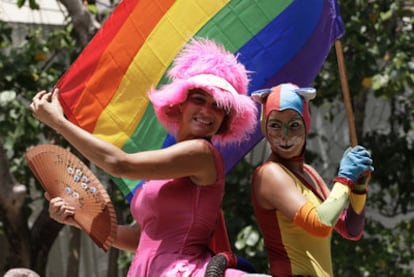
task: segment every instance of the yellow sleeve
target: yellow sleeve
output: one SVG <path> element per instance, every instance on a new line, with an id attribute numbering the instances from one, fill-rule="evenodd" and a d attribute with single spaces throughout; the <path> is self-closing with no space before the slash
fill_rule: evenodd
<path id="1" fill-rule="evenodd" d="M 363 185 L 355 184 L 354 189 L 350 194 L 349 198 L 352 208 L 358 215 L 362 212 L 364 208 L 366 203 L 367 193 L 367 185 L 365 184 L 361 184 Z"/>
<path id="2" fill-rule="evenodd" d="M 329 226 L 334 226 L 339 218 L 343 210 L 348 203 L 348 198 L 350 191 L 349 187 L 339 182 L 335 182 L 331 191 L 327 199 L 320 205 L 316 209 L 318 216 L 322 223 Z"/>
<path id="3" fill-rule="evenodd" d="M 328 236 L 339 218 L 343 210 L 348 203 L 349 187 L 336 181 L 332 190 L 327 199 L 320 205 L 316 207 L 315 205 L 308 201 L 299 209 L 294 218 L 294 224 L 301 227 L 309 233 L 318 237 L 324 237 Z"/>

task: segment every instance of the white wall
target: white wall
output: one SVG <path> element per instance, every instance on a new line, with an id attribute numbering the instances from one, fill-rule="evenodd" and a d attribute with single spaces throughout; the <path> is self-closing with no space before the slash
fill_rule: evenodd
<path id="1" fill-rule="evenodd" d="M 8 22 L 13 22 L 34 24 L 55 25 L 62 25 L 64 22 L 66 14 L 67 14 L 64 6 L 55 0 L 35 0 L 40 6 L 40 10 L 31 10 L 29 7 L 28 0 L 22 8 L 18 8 L 15 0 L 0 0 L 0 20 Z"/>

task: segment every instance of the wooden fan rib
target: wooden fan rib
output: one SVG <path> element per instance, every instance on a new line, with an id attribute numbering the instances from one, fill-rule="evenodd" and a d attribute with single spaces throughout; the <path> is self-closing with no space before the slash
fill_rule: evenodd
<path id="1" fill-rule="evenodd" d="M 44 189 L 53 197 L 57 196 L 59 193 L 59 191 L 57 191 L 57 187 L 55 185 L 56 182 L 52 181 L 57 179 L 56 178 L 55 174 L 54 176 L 55 171 L 52 169 L 50 169 L 50 167 L 44 159 L 44 155 L 41 155 L 44 153 L 40 153 L 40 154 L 32 158 L 31 162 L 29 164 L 32 169 L 35 173 L 35 175 L 41 184 Z M 49 172 L 47 175 L 43 173 L 44 169 L 44 168 L 48 168 Z"/>
<path id="2" fill-rule="evenodd" d="M 110 198 L 106 190 L 97 178 L 83 162 L 70 152 L 57 145 L 44 144 L 32 148 L 28 150 L 25 157 L 29 166 L 46 191 L 53 197 L 60 196 L 76 208 L 74 219 L 81 227 L 93 240 L 97 245 L 107 251 L 111 245 L 116 236 L 117 222 L 116 214 Z M 92 192 L 94 187 L 97 192 Z"/>
<path id="3" fill-rule="evenodd" d="M 93 239 L 95 243 L 106 250 L 108 250 L 108 246 L 110 246 L 114 240 L 116 236 L 117 224 L 116 217 L 113 209 L 109 205 L 105 207 L 104 211 L 96 216 L 94 216 L 93 220 L 86 220 L 91 218 L 85 214 L 82 215 L 82 217 L 76 217 L 76 213 L 74 219 L 79 222 L 81 228 L 87 232 L 89 236 Z"/>

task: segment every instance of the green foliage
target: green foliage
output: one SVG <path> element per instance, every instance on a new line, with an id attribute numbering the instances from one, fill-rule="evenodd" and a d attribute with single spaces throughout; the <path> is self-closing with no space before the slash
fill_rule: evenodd
<path id="1" fill-rule="evenodd" d="M 0 49 L 6 48 L 7 47 L 11 45 L 12 39 L 12 28 L 5 23 L 6 22 L 0 21 Z"/>
<path id="2" fill-rule="evenodd" d="M 134 254 L 135 253 L 130 252 L 122 252 L 119 258 L 118 259 L 118 264 L 119 268 L 125 269 L 129 268 L 130 265 L 132 260 L 133 260 Z"/>
<path id="3" fill-rule="evenodd" d="M 36 1 L 37 0 L 29 0 L 29 5 L 30 9 L 37 10 L 41 9 L 40 8 L 40 7 Z M 17 6 L 20 8 L 25 5 L 26 1 L 27 0 L 17 0 Z"/>
<path id="4" fill-rule="evenodd" d="M 45 135 L 51 134 L 50 130 L 46 128 L 37 120 L 33 117 L 28 107 L 32 97 L 39 90 L 51 87 L 67 66 L 67 61 L 72 58 L 68 56 L 74 50 L 71 37 L 63 30 L 50 32 L 46 40 L 39 29 L 33 29 L 26 35 L 26 39 L 20 46 L 12 47 L 11 35 L 12 29 L 5 22 L 0 22 L 1 43 L 0 54 L 0 76 L 4 76 L 0 81 L 0 124 L 1 128 L 0 141 L 3 145 L 9 159 L 10 171 L 21 184 L 29 184 L 33 176 L 25 164 L 24 155 L 27 148 L 46 140 Z M 32 213 L 28 205 L 26 209 L 27 217 Z M 27 198 L 28 204 L 32 200 Z M 32 188 L 28 186 L 29 192 Z"/>
<path id="5" fill-rule="evenodd" d="M 413 220 L 402 221 L 393 228 L 386 226 L 375 220 L 369 219 L 366 222 L 365 233 L 362 239 L 358 241 L 349 241 L 344 239 L 335 233 L 332 240 L 333 261 L 337 276 L 413 276 L 413 272 L 409 267 L 413 259 L 414 252 L 413 235 Z"/>
<path id="6" fill-rule="evenodd" d="M 376 132 L 372 132 L 366 135 L 366 143 L 372 151 L 374 161 L 378 161 L 375 165 L 375 170 L 372 175 L 373 179 L 380 184 L 370 191 L 370 206 L 384 216 L 391 218 L 397 216 L 406 214 L 414 210 L 414 188 L 413 184 L 414 176 L 414 150 L 412 147 L 412 141 L 410 141 L 408 134 L 396 135 L 383 134 Z M 388 200 L 393 199 L 393 201 Z"/>
<path id="7" fill-rule="evenodd" d="M 340 5 L 345 28 L 345 35 L 341 39 L 344 50 L 349 87 L 354 99 L 354 111 L 359 112 L 360 107 L 357 103 L 362 94 L 372 91 L 378 96 L 389 100 L 391 111 L 388 130 L 374 130 L 360 137 L 359 143 L 371 150 L 375 168 L 372 177 L 367 204 L 370 210 L 382 216 L 382 220 L 372 218 L 367 220 L 364 237 L 356 242 L 347 241 L 336 234 L 333 237 L 332 250 L 335 275 L 340 276 L 351 273 L 349 276 L 412 276 L 413 272 L 409 267 L 409 261 L 414 259 L 412 241 L 412 229 L 410 221 L 395 221 L 397 226 L 385 226 L 380 223 L 399 216 L 403 216 L 413 210 L 413 167 L 414 159 L 412 143 L 413 111 L 413 93 L 403 93 L 414 90 L 414 61 L 411 53 L 414 48 L 414 36 L 413 27 L 414 19 L 413 10 L 406 1 L 396 1 L 382 0 L 380 1 L 341 1 Z M 328 102 L 341 97 L 335 52 L 333 50 L 316 81 L 316 86 L 320 92 L 319 102 Z M 364 128 L 361 124 L 357 128 Z"/>
<path id="8" fill-rule="evenodd" d="M 381 1 L 340 1 L 340 8 L 344 24 L 345 34 L 341 39 L 342 43 L 350 92 L 354 95 L 360 93 L 366 89 L 371 89 L 379 96 L 389 98 L 402 93 L 407 87 L 411 89 L 414 85 L 414 62 L 412 58 L 412 54 L 414 47 L 414 34 L 413 29 L 414 19 L 413 10 L 406 1 L 379 0 Z M 318 97 L 314 103 L 330 101 L 341 96 L 335 51 L 331 51 L 323 69 L 317 78 L 316 83 L 320 93 L 323 97 Z"/>
<path id="9" fill-rule="evenodd" d="M 383 0 L 379 1 L 344 1 L 340 3 L 346 31 L 342 39 L 350 89 L 354 99 L 354 111 L 358 112 L 359 105 L 355 103 L 361 94 L 371 91 L 377 96 L 388 100 L 391 108 L 388 130 L 374 130 L 361 136 L 359 143 L 371 150 L 375 167 L 370 184 L 369 196 L 367 201 L 368 209 L 379 217 L 367 219 L 364 238 L 356 242 L 351 242 L 334 235 L 332 248 L 335 273 L 338 277 L 350 272 L 355 276 L 410 276 L 414 274 L 410 261 L 414 260 L 413 250 L 412 219 L 406 215 L 414 210 L 413 167 L 414 163 L 413 142 L 413 118 L 414 61 L 411 53 L 414 48 L 414 11 L 407 1 L 396 1 Z M 321 75 L 326 79 L 318 78 L 317 85 L 323 93 L 329 91 L 328 95 L 329 99 L 340 97 L 341 93 L 329 94 L 335 91 L 332 86 L 339 86 L 337 76 L 330 71 L 322 70 Z M 332 53 L 326 65 L 332 70 L 336 58 Z M 363 129 L 362 125 L 356 127 Z M 390 221 L 388 225 L 383 224 Z"/>
<path id="10" fill-rule="evenodd" d="M 19 179 L 28 176 L 26 167 L 24 167 L 23 156 L 28 146 L 38 144 L 40 140 L 44 140 L 43 134 L 48 134 L 49 130 L 40 124 L 38 120 L 34 119 L 28 107 L 31 99 L 38 90 L 51 88 L 67 67 L 69 62 L 73 59 L 75 48 L 71 37 L 66 30 L 58 30 L 50 32 L 46 38 L 40 29 L 32 29 L 26 36 L 25 42 L 16 47 L 11 47 L 11 28 L 5 22 L 0 22 L 1 43 L 0 54 L 0 76 L 4 76 L 0 81 L 0 122 L 2 131 L 0 135 L 0 140 L 6 149 L 12 173 Z"/>

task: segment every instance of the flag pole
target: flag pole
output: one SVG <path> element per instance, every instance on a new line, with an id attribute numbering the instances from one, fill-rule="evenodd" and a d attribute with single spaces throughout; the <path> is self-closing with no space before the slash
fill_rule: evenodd
<path id="1" fill-rule="evenodd" d="M 335 41 L 335 46 L 337 59 L 341 83 L 342 91 L 346 112 L 349 129 L 351 146 L 355 146 L 358 144 L 355 124 L 350 95 L 347 79 L 342 47 L 341 41 L 339 39 Z"/>
<path id="2" fill-rule="evenodd" d="M 346 73 L 346 69 L 344 61 L 342 45 L 341 41 L 339 39 L 335 41 L 335 46 L 337 59 L 341 83 L 342 91 L 346 112 L 349 129 L 351 146 L 353 147 L 357 145 L 358 143 L 353 111 L 351 102 L 350 93 L 348 85 Z M 369 181 L 371 176 L 370 172 L 366 172 L 357 180 L 358 184 L 363 184 L 367 185 Z"/>

